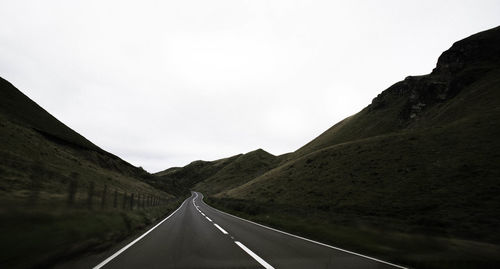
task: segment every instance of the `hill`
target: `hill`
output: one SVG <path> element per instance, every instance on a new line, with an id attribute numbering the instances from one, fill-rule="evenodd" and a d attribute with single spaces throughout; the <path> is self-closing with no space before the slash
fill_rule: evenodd
<path id="1" fill-rule="evenodd" d="M 154 177 L 142 169 L 133 166 L 114 155 L 103 150 L 59 121 L 5 80 L 0 78 L 0 172 L 0 231 L 2 235 L 0 262 L 2 268 L 25 268 L 35 266 L 48 267 L 59 261 L 86 251 L 107 246 L 126 237 L 162 216 L 177 205 L 177 197 L 171 194 L 176 190 L 165 192 L 148 184 L 148 180 Z"/>
<path id="2" fill-rule="evenodd" d="M 268 165 L 269 170 L 245 177 L 236 188 L 230 179 L 239 177 L 243 172 L 238 169 L 219 170 L 218 180 L 206 178 L 195 186 L 196 190 L 215 192 L 208 200 L 212 204 L 248 218 L 336 245 L 418 268 L 496 268 L 500 262 L 496 255 L 500 250 L 500 201 L 499 197 L 500 161 L 500 57 L 500 26 L 471 36 L 455 43 L 439 57 L 436 67 L 429 75 L 411 76 L 393 85 L 374 98 L 371 104 L 356 114 L 341 121 L 301 148 Z M 245 166 L 253 167 L 257 161 L 250 160 Z"/>
<path id="3" fill-rule="evenodd" d="M 495 86 L 494 73 L 500 61 L 499 35 L 500 29 L 498 27 L 487 31 L 479 33 L 457 42 L 439 57 L 436 67 L 429 75 L 419 76 L 410 76 L 390 87 L 374 98 L 371 104 L 360 112 L 340 122 L 295 152 L 291 158 L 297 157 L 336 144 L 400 131 L 437 126 L 450 123 L 466 117 L 483 114 L 487 108 L 495 105 L 494 100 L 479 99 L 471 95 L 478 91 L 484 96 L 489 93 L 477 88 L 480 79 L 491 84 L 484 86 L 489 89 Z M 467 96 L 457 96 L 462 92 L 468 92 Z M 488 102 L 488 106 L 483 106 L 484 102 Z M 490 75 L 490 78 L 484 77 Z"/>
<path id="4" fill-rule="evenodd" d="M 213 194 L 239 186 L 277 166 L 284 158 L 284 156 L 275 156 L 261 149 L 243 154 L 239 154 L 231 157 L 213 161 L 195 161 L 183 167 L 178 167 L 170 168 L 155 174 L 156 178 L 153 184 L 156 186 L 173 186 L 184 193 L 189 193 L 189 191 L 194 189 L 202 191 L 207 194 Z"/>
<path id="5" fill-rule="evenodd" d="M 194 186 L 194 189 L 203 191 L 204 193 L 213 194 L 240 186 L 253 179 L 263 174 L 278 165 L 280 160 L 279 158 L 261 149 L 260 149 L 241 155 L 240 155 L 231 162 L 226 165 L 216 173 L 204 179 Z"/>
<path id="6" fill-rule="evenodd" d="M 172 168 L 156 173 L 156 180 L 154 184 L 158 186 L 174 186 L 179 189 L 180 192 L 185 193 L 189 193 L 193 186 L 206 179 L 212 176 L 239 157 L 241 154 L 227 158 L 213 161 L 195 161 L 181 168 L 181 167 Z"/>

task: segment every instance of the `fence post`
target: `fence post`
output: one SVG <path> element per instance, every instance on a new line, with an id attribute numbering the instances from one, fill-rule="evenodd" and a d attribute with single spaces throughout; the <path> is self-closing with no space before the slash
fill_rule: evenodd
<path id="1" fill-rule="evenodd" d="M 126 209 L 127 198 L 127 194 L 128 193 L 124 192 L 123 197 L 123 204 L 122 205 L 123 209 Z"/>
<path id="2" fill-rule="evenodd" d="M 107 190 L 107 186 L 105 183 L 104 188 L 102 192 L 101 203 L 101 209 L 103 209 L 106 205 L 106 200 Z"/>
<path id="3" fill-rule="evenodd" d="M 87 205 L 89 209 L 92 209 L 92 205 L 94 193 L 95 186 L 93 181 L 92 180 L 89 184 L 88 194 Z"/>
<path id="4" fill-rule="evenodd" d="M 77 180 L 75 179 L 71 179 L 68 186 L 68 198 L 67 202 L 68 206 L 73 206 L 75 202 L 75 196 L 77 192 L 78 184 Z"/>
<path id="5" fill-rule="evenodd" d="M 113 207 L 116 208 L 117 208 L 118 202 L 118 192 L 115 188 L 113 203 Z"/>

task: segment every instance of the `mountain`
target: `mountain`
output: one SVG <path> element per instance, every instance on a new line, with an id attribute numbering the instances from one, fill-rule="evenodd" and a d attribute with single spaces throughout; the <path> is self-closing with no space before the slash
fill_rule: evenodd
<path id="1" fill-rule="evenodd" d="M 134 233 L 139 229 L 151 223 L 177 206 L 178 197 L 171 194 L 179 192 L 175 189 L 160 190 L 149 184 L 153 176 L 141 169 L 100 148 L 55 118 L 7 81 L 0 77 L 0 151 L 0 231 L 3 235 L 0 250 L 0 267 L 7 268 L 50 267 L 57 262 L 93 249 L 105 247 Z M 137 207 L 147 199 L 162 199 L 162 206 L 154 206 L 150 203 Z"/>
<path id="2" fill-rule="evenodd" d="M 409 77 L 384 91 L 368 106 L 360 112 L 340 122 L 289 156 L 288 162 L 247 183 L 228 192 L 226 196 L 250 199 L 256 199 L 255 193 L 263 193 L 265 189 L 279 190 L 276 186 L 302 186 L 292 194 L 290 190 L 279 194 L 303 197 L 304 184 L 311 186 L 305 189 L 318 189 L 319 193 L 339 192 L 339 188 L 349 186 L 349 203 L 353 201 L 353 195 L 363 196 L 367 203 L 371 203 L 372 199 L 366 199 L 373 191 L 366 193 L 362 187 L 381 188 L 395 199 L 398 195 L 404 201 L 407 197 L 408 185 L 413 182 L 421 184 L 427 180 L 438 189 L 454 188 L 460 181 L 466 186 L 478 181 L 481 174 L 481 183 L 494 186 L 499 172 L 496 167 L 499 129 L 500 45 L 500 27 L 472 36 L 456 43 L 438 59 L 437 66 L 430 75 Z M 480 196 L 484 189 L 463 189 L 470 194 L 476 190 Z M 453 200 L 463 200 L 460 196 L 448 192 Z M 315 190 L 310 197 L 319 197 Z M 361 185 L 346 184 L 359 181 Z M 387 183 L 393 185 L 388 189 L 384 188 Z M 400 185 L 402 192 L 393 187 Z M 334 185 L 336 190 L 330 190 Z"/>
<path id="3" fill-rule="evenodd" d="M 213 194 L 240 186 L 253 179 L 263 174 L 278 165 L 281 159 L 261 149 L 259 149 L 239 156 L 226 165 L 214 174 L 204 179 L 194 186 L 194 189 L 203 190 L 204 193 Z"/>
<path id="4" fill-rule="evenodd" d="M 178 167 L 169 169 L 156 173 L 156 185 L 175 186 L 183 193 L 189 193 L 193 186 L 202 181 L 214 175 L 225 166 L 237 159 L 241 155 L 237 155 L 231 157 L 213 161 L 195 161 L 182 168 Z"/>
<path id="5" fill-rule="evenodd" d="M 231 157 L 213 161 L 195 161 L 184 167 L 175 167 L 156 173 L 156 177 L 155 186 L 174 186 L 184 192 L 182 193 L 187 193 L 192 189 L 200 190 L 208 194 L 213 194 L 239 186 L 264 173 L 277 166 L 283 160 L 283 156 L 275 156 L 261 149 L 243 154 L 239 154 Z"/>
<path id="6" fill-rule="evenodd" d="M 409 76 L 403 81 L 398 82 L 374 98 L 371 104 L 360 112 L 353 116 L 343 120 L 294 153 L 294 157 L 306 154 L 328 146 L 369 137 L 411 129 L 431 127 L 441 125 L 486 112 L 485 108 L 496 105 L 491 103 L 484 107 L 483 103 L 488 101 L 483 99 L 476 100 L 473 91 L 485 92 L 496 86 L 495 73 L 500 59 L 499 34 L 499 27 L 477 34 L 457 42 L 439 57 L 436 67 L 429 75 L 419 76 Z M 492 84 L 483 86 L 486 90 L 479 89 L 477 84 L 481 80 Z M 457 97 L 462 92 L 469 92 L 463 94 Z"/>
<path id="7" fill-rule="evenodd" d="M 341 121 L 296 151 L 279 157 L 277 162 L 266 156 L 244 159 L 246 163 L 230 169 L 221 169 L 216 173 L 199 179 L 191 187 L 211 195 L 206 199 L 212 204 L 248 218 L 336 245 L 404 264 L 424 268 L 497 268 L 500 262 L 496 255 L 500 250 L 500 188 L 500 68 L 500 26 L 468 37 L 455 43 L 439 57 L 437 64 L 430 74 L 419 76 L 410 76 L 386 89 L 361 111 Z M 237 167 L 262 167 L 249 173 Z"/>

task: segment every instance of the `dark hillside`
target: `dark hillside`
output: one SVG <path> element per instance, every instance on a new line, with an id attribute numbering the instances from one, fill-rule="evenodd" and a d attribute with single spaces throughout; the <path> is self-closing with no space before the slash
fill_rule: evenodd
<path id="1" fill-rule="evenodd" d="M 172 210 L 178 205 L 178 198 L 172 195 L 177 190 L 168 188 L 167 192 L 155 188 L 147 183 L 153 176 L 115 156 L 104 151 L 59 121 L 5 80 L 0 79 L 0 230 L 2 242 L 0 249 L 0 268 L 48 268 L 59 261 L 90 251 L 107 247 L 137 232 Z"/>
<path id="2" fill-rule="evenodd" d="M 103 150 L 58 120 L 16 88 L 10 83 L 2 78 L 0 78 L 0 113 L 7 120 L 15 124 L 32 130 L 43 136 L 44 138 L 67 148 L 70 147 L 80 152 L 82 156 L 104 168 L 115 170 L 121 173 L 126 173 L 132 176 L 144 177 L 148 178 L 148 172 L 133 166 L 127 162 L 112 154 Z"/>
<path id="3" fill-rule="evenodd" d="M 292 154 L 289 159 L 295 158 L 325 147 L 341 143 L 394 132 L 423 127 L 430 127 L 445 124 L 479 113 L 489 107 L 474 100 L 467 100 L 467 104 L 454 105 L 460 101 L 455 98 L 461 91 L 475 91 L 476 87 L 469 87 L 472 83 L 477 82 L 498 68 L 500 64 L 500 44 L 499 40 L 500 26 L 474 35 L 458 42 L 440 56 L 436 68 L 428 75 L 414 77 L 410 76 L 404 80 L 393 85 L 373 99 L 370 105 L 358 113 L 340 122 Z"/>
<path id="4" fill-rule="evenodd" d="M 181 192 L 185 194 L 189 193 L 196 184 L 216 174 L 225 167 L 237 159 L 241 154 L 227 158 L 213 161 L 195 161 L 181 168 L 172 168 L 156 173 L 155 176 L 153 185 L 158 186 L 173 186 Z"/>
<path id="5" fill-rule="evenodd" d="M 41 107 L 26 96 L 7 81 L 0 77 L 0 101 L 0 113 L 16 123 L 33 129 L 55 140 L 58 140 L 72 146 L 103 153 L 104 151 L 62 123 Z"/>
<path id="6" fill-rule="evenodd" d="M 500 252 L 500 202 L 499 198 L 500 188 L 500 31 L 498 27 L 477 34 L 457 42 L 439 58 L 436 68 L 428 75 L 407 78 L 393 85 L 373 99 L 372 103 L 358 113 L 340 122 L 300 149 L 287 156 L 287 161 L 238 187 L 220 193 L 211 198 L 213 203 L 246 217 L 337 245 L 419 268 L 498 268 L 500 261 L 496 253 Z"/>
<path id="7" fill-rule="evenodd" d="M 240 155 L 232 162 L 228 164 L 216 173 L 197 184 L 194 188 L 207 194 L 213 194 L 239 186 L 265 173 L 278 165 L 280 160 L 279 158 L 261 149 L 259 149 L 242 155 Z"/>

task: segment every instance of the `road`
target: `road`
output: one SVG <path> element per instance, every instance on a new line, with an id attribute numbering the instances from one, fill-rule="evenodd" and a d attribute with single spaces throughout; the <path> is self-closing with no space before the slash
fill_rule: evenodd
<path id="1" fill-rule="evenodd" d="M 220 211 L 209 206 L 203 202 L 201 193 L 193 192 L 192 196 L 184 201 L 182 205 L 167 218 L 138 238 L 94 267 L 94 269 L 129 268 L 291 268 L 403 268 L 402 267 L 296 236 L 247 221 Z"/>

